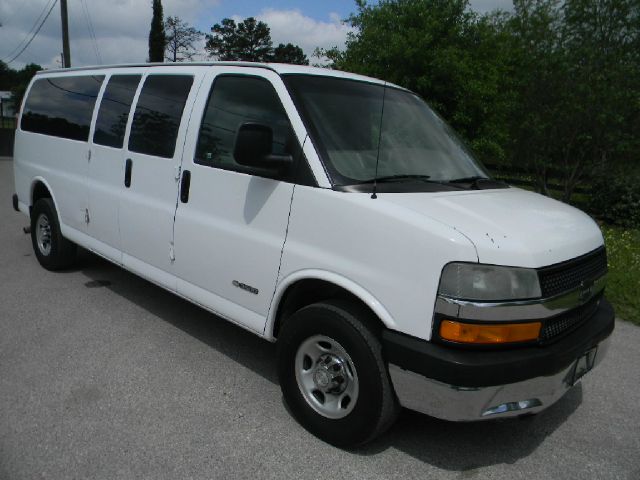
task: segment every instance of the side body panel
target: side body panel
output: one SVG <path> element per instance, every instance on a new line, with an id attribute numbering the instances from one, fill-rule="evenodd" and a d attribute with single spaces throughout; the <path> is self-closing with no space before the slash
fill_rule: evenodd
<path id="1" fill-rule="evenodd" d="M 294 195 L 287 239 L 283 256 L 275 299 L 279 299 L 293 276 L 300 277 L 329 279 L 332 275 L 342 277 L 354 286 L 352 291 L 378 312 L 387 327 L 424 339 L 429 339 L 431 334 L 431 322 L 440 273 L 444 265 L 453 259 L 476 262 L 477 258 L 473 244 L 464 236 L 449 226 L 416 213 L 402 209 L 382 200 L 385 195 L 379 195 L 379 199 L 372 199 L 370 194 L 348 193 L 297 186 Z M 271 336 L 276 308 L 272 308 L 265 334 Z M 315 272 L 304 273 L 312 265 Z"/>
<path id="2" fill-rule="evenodd" d="M 88 205 L 88 196 L 86 184 L 88 149 L 87 142 L 63 138 L 22 130 L 20 126 L 22 110 L 16 131 L 14 151 L 14 172 L 16 189 L 20 202 L 31 206 L 33 180 L 37 177 L 45 179 L 51 191 L 55 191 L 58 214 L 61 225 L 86 233 L 86 209 Z M 51 74 L 49 78 L 65 77 L 71 75 L 64 73 Z M 34 82 L 40 77 L 35 77 L 25 95 L 26 100 Z"/>

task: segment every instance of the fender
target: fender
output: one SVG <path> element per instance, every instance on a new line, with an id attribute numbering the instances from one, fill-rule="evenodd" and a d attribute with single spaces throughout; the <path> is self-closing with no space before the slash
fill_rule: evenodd
<path id="1" fill-rule="evenodd" d="M 278 308 L 284 294 L 289 287 L 300 280 L 322 280 L 333 284 L 346 290 L 358 298 L 368 306 L 380 319 L 387 328 L 393 329 L 397 329 L 397 325 L 393 318 L 384 306 L 368 291 L 358 284 L 347 278 L 333 272 L 316 269 L 304 269 L 292 273 L 280 281 L 276 287 L 271 303 L 265 326 L 264 334 L 264 338 L 270 341 L 276 341 L 273 332 Z"/>
<path id="2" fill-rule="evenodd" d="M 54 194 L 53 190 L 48 182 L 41 176 L 37 176 L 32 179 L 30 187 L 29 200 L 29 204 L 27 205 L 29 208 L 28 212 L 24 212 L 30 216 L 30 208 L 33 207 L 33 199 L 34 191 L 36 183 L 40 182 L 44 184 L 50 194 L 55 207 L 58 223 L 60 226 L 61 230 L 65 228 L 62 223 L 60 217 L 60 213 L 58 208 L 58 204 Z"/>

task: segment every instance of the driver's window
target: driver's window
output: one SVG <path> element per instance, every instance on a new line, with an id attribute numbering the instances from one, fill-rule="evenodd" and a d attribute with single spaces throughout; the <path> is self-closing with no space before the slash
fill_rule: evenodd
<path id="1" fill-rule="evenodd" d="M 196 151 L 195 162 L 203 165 L 249 173 L 252 169 L 236 163 L 233 157 L 234 143 L 238 129 L 243 123 L 254 122 L 269 126 L 273 132 L 273 154 L 288 154 L 293 153 L 292 143 L 295 139 L 288 117 L 271 83 L 261 77 L 224 75 L 216 78 L 210 92 L 200 130 Z"/>

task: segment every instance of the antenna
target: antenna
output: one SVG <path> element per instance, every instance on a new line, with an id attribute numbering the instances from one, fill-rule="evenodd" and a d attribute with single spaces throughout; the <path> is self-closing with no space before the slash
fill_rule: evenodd
<path id="1" fill-rule="evenodd" d="M 385 102 L 387 83 L 385 80 L 383 88 L 383 93 L 381 111 L 380 121 L 379 128 L 379 133 L 377 146 L 376 163 L 375 169 L 374 180 L 371 198 L 376 200 L 377 196 L 376 192 L 377 190 L 377 183 L 378 169 L 380 153 L 381 139 L 382 133 L 383 119 Z"/>

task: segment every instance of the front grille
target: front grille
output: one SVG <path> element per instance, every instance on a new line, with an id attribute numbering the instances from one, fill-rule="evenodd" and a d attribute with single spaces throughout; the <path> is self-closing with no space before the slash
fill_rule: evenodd
<path id="1" fill-rule="evenodd" d="M 598 278 L 607 272 L 607 261 L 605 248 L 601 247 L 595 251 L 568 261 L 539 269 L 538 272 L 542 297 L 547 298 L 572 290 L 580 286 L 581 282 L 587 280 L 593 280 Z"/>
<path id="2" fill-rule="evenodd" d="M 598 295 L 585 304 L 579 307 L 549 319 L 545 321 L 539 336 L 541 342 L 546 343 L 559 338 L 575 329 L 585 322 L 594 314 L 598 307 L 602 295 Z"/>

